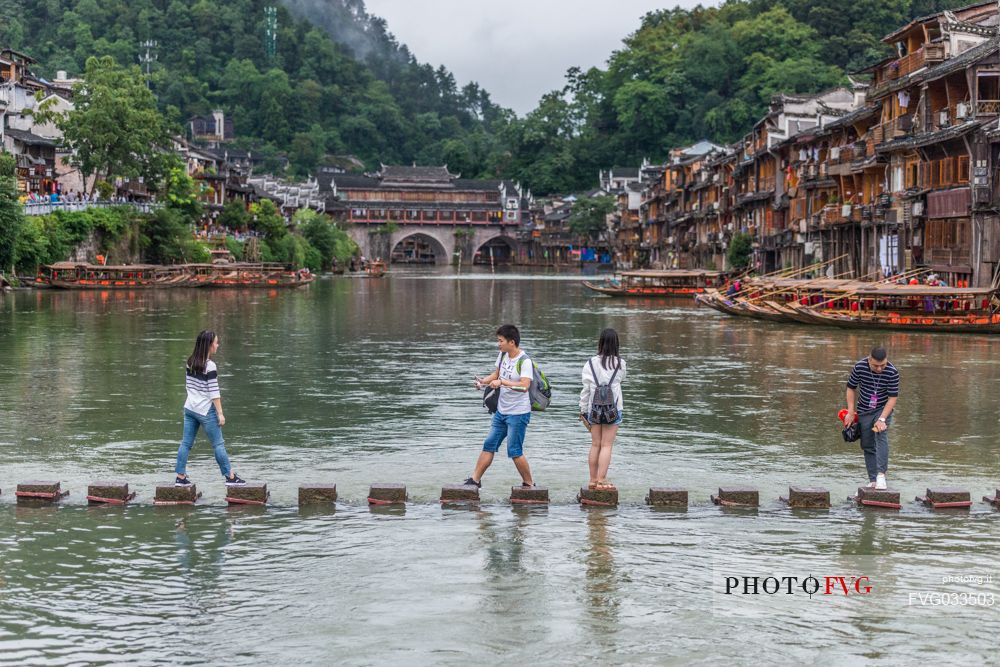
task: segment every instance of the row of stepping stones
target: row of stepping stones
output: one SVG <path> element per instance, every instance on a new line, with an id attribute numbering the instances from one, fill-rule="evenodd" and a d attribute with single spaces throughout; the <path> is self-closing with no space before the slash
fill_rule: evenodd
<path id="1" fill-rule="evenodd" d="M 87 499 L 90 504 L 125 505 L 137 496 L 124 481 L 102 481 L 88 485 Z M 60 482 L 33 481 L 17 484 L 17 503 L 56 503 L 70 492 L 61 489 Z M 951 488 L 929 488 L 924 495 L 915 499 L 934 509 L 972 507 L 971 493 L 967 490 Z M 790 487 L 788 495 L 779 499 L 792 508 L 830 508 L 830 491 L 820 488 Z M 758 489 L 747 487 L 720 487 L 717 494 L 710 495 L 714 504 L 730 507 L 759 507 Z M 155 505 L 192 505 L 202 496 L 195 485 L 179 487 L 170 484 L 157 486 L 154 498 Z M 226 488 L 226 501 L 233 505 L 265 505 L 270 495 L 266 484 L 256 483 Z M 900 492 L 892 489 L 880 490 L 862 487 L 850 499 L 863 506 L 900 509 Z M 404 505 L 408 499 L 405 484 L 372 484 L 369 490 L 368 501 L 371 505 Z M 337 501 L 337 487 L 332 484 L 303 484 L 298 489 L 298 505 L 328 504 Z M 650 489 L 645 501 L 648 505 L 666 507 L 686 507 L 689 503 L 687 489 L 655 487 Z M 442 488 L 440 499 L 441 504 L 479 503 L 480 488 L 472 485 L 447 485 Z M 603 506 L 617 506 L 619 498 L 617 488 L 590 489 L 586 487 L 580 489 L 577 499 L 582 505 Z M 511 504 L 548 504 L 550 491 L 544 487 L 511 487 Z M 1000 488 L 993 497 L 983 497 L 984 501 L 1000 508 Z"/>

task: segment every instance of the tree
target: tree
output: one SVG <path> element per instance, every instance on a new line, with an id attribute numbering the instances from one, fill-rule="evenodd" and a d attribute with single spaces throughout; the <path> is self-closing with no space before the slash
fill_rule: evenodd
<path id="1" fill-rule="evenodd" d="M 18 199 L 15 176 L 15 159 L 10 153 L 0 153 L 0 274 L 9 271 L 13 276 L 15 259 L 15 249 L 24 224 L 24 218 L 23 209 Z"/>
<path id="2" fill-rule="evenodd" d="M 750 234 L 740 232 L 736 232 L 733 236 L 729 243 L 727 254 L 727 262 L 732 270 L 743 270 L 749 266 L 752 253 L 752 238 Z"/>
<path id="3" fill-rule="evenodd" d="M 71 164 L 79 168 L 84 175 L 110 181 L 118 177 L 131 178 L 142 177 L 153 183 L 160 181 L 168 166 L 170 135 L 165 120 L 156 107 L 156 99 L 146 84 L 138 66 L 121 67 L 109 56 L 88 58 L 82 80 L 73 87 L 74 108 L 66 113 L 56 111 L 52 106 L 53 100 L 41 104 L 36 116 L 39 123 L 54 122 L 63 135 L 62 143 L 72 151 Z"/>
<path id="4" fill-rule="evenodd" d="M 334 259 L 340 267 L 346 265 L 354 254 L 358 251 L 358 247 L 345 231 L 336 226 L 326 216 L 309 209 L 302 209 L 295 214 L 293 220 L 311 246 L 316 249 L 321 259 L 321 268 L 328 269 L 332 266 Z"/>
<path id="5" fill-rule="evenodd" d="M 222 211 L 219 215 L 217 220 L 218 224 L 228 229 L 235 230 L 244 230 L 250 226 L 251 218 L 242 202 L 235 199 L 231 199 L 225 203 Z"/>
<path id="6" fill-rule="evenodd" d="M 568 220 L 570 229 L 573 233 L 587 236 L 592 239 L 602 239 L 609 248 L 614 246 L 611 232 L 607 224 L 607 217 L 616 210 L 616 203 L 613 197 L 606 195 L 595 197 L 584 197 L 574 202 Z"/>
<path id="7" fill-rule="evenodd" d="M 143 225 L 143 244 L 147 260 L 153 263 L 166 264 L 181 262 L 204 262 L 210 260 L 210 255 L 203 245 L 191 238 L 189 228 L 185 221 L 183 213 L 175 208 L 163 207 L 156 211 Z"/>
<path id="8" fill-rule="evenodd" d="M 250 214 L 252 218 L 252 227 L 263 234 L 268 241 L 281 241 L 288 233 L 286 222 L 273 201 L 269 199 L 264 199 L 250 206 Z"/>
<path id="9" fill-rule="evenodd" d="M 164 193 L 167 206 L 181 214 L 187 223 L 196 223 L 202 218 L 203 206 L 199 198 L 200 184 L 190 177 L 182 167 L 172 167 L 168 174 Z"/>

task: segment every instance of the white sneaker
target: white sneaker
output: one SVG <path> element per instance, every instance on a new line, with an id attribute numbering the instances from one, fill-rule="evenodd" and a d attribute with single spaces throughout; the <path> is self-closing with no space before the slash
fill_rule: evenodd
<path id="1" fill-rule="evenodd" d="M 884 473 L 878 473 L 875 484 L 875 490 L 886 490 L 887 488 L 886 478 Z"/>
<path id="2" fill-rule="evenodd" d="M 869 481 L 865 486 L 865 488 L 874 490 L 876 486 L 876 482 L 874 481 Z"/>

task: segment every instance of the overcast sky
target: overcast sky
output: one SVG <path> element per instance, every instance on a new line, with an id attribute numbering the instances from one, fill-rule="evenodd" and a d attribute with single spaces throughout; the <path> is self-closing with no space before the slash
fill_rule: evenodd
<path id="1" fill-rule="evenodd" d="M 649 11 L 675 6 L 692 7 L 699 3 L 694 0 L 674 0 L 670 3 L 651 0 L 387 0 L 365 0 L 368 13 L 386 18 L 390 30 L 399 41 L 407 45 L 418 60 L 436 66 L 443 64 L 454 73 L 460 87 L 471 80 L 478 81 L 498 104 L 512 108 L 520 115 L 530 111 L 545 92 L 562 87 L 566 70 L 571 67 L 603 66 L 612 52 L 620 48 L 622 39 L 638 28 L 641 17 Z"/>

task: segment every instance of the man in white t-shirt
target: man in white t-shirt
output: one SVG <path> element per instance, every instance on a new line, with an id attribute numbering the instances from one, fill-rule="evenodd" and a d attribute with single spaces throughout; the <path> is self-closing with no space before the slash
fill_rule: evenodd
<path id="1" fill-rule="evenodd" d="M 507 451 L 522 479 L 524 488 L 534 486 L 530 468 L 522 449 L 526 429 L 531 417 L 531 402 L 528 390 L 533 377 L 533 364 L 520 347 L 520 335 L 516 325 L 504 324 L 497 329 L 496 334 L 499 351 L 495 370 L 485 378 L 474 377 L 477 390 L 487 385 L 499 389 L 498 405 L 491 422 L 491 429 L 485 440 L 472 476 L 466 479 L 464 484 L 480 487 L 482 476 L 491 464 L 495 455 L 503 441 L 507 439 Z"/>

